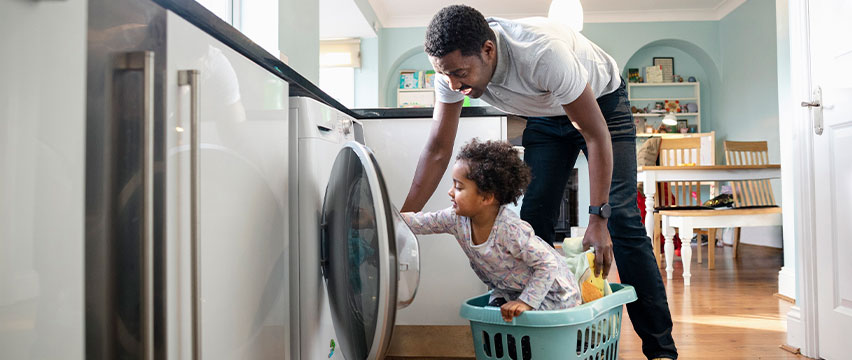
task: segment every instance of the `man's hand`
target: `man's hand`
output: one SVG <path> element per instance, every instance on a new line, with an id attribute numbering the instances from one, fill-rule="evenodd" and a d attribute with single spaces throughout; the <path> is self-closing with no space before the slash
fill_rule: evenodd
<path id="1" fill-rule="evenodd" d="M 607 221 L 594 215 L 590 215 L 590 219 L 589 226 L 585 233 L 583 241 L 584 251 L 594 246 L 595 256 L 595 276 L 597 276 L 602 272 L 604 278 L 607 278 L 613 260 L 612 243 L 611 238 L 607 226 Z"/>
<path id="2" fill-rule="evenodd" d="M 531 307 L 522 301 L 518 300 L 508 302 L 501 306 L 501 314 L 505 322 L 511 322 L 514 317 L 518 316 L 525 311 L 532 310 L 532 307 Z"/>

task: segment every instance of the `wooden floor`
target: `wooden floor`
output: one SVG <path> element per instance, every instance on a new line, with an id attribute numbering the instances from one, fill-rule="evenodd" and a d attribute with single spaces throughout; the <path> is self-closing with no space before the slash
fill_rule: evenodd
<path id="1" fill-rule="evenodd" d="M 782 250 L 748 245 L 740 245 L 740 258 L 733 260 L 731 247 L 716 248 L 716 270 L 708 271 L 706 264 L 707 251 L 703 251 L 704 264 L 696 264 L 697 251 L 693 246 L 692 283 L 690 287 L 683 287 L 681 259 L 676 258 L 674 277 L 671 281 L 666 281 L 664 268 L 661 273 L 666 284 L 668 299 L 674 323 L 673 335 L 681 359 L 805 359 L 778 348 L 786 339 L 786 314 L 791 304 L 774 296 L 777 291 L 777 276 L 782 264 Z M 633 331 L 629 316 L 625 316 L 620 344 L 619 359 L 646 359 L 641 351 L 641 341 Z M 439 359 L 439 357 L 420 357 L 392 356 L 388 359 Z M 456 356 L 452 359 L 471 359 Z M 412 349 L 417 346 L 402 346 Z"/>
<path id="2" fill-rule="evenodd" d="M 674 278 L 668 282 L 665 278 L 665 269 L 661 270 L 674 323 L 673 334 L 681 359 L 804 359 L 778 348 L 786 339 L 786 315 L 791 304 L 774 296 L 777 291 L 777 276 L 782 264 L 782 250 L 758 246 L 740 245 L 740 258 L 733 260 L 731 247 L 716 248 L 716 268 L 708 271 L 705 250 L 703 264 L 697 264 L 693 258 L 691 286 L 684 287 L 682 277 L 682 263 L 678 257 L 675 262 Z M 641 351 L 641 341 L 633 331 L 627 315 L 625 316 L 619 354 L 619 359 L 645 359 Z M 693 246 L 693 255 L 697 258 L 697 251 Z"/>

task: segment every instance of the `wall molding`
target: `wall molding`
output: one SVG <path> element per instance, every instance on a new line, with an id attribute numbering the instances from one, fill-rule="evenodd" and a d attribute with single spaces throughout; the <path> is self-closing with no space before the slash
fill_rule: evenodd
<path id="1" fill-rule="evenodd" d="M 779 272 L 778 277 L 778 293 L 789 298 L 794 299 L 796 298 L 796 275 L 795 270 L 787 266 L 783 266 Z"/>
<path id="2" fill-rule="evenodd" d="M 747 0 L 727 0 L 714 7 L 710 8 L 684 9 L 663 9 L 616 11 L 584 11 L 584 23 L 621 23 L 654 22 L 706 21 L 719 21 L 743 4 Z M 387 28 L 426 27 L 434 14 L 396 15 L 389 13 L 383 5 L 382 0 L 368 0 L 382 25 Z M 531 12 L 529 13 L 490 13 L 485 16 L 513 19 L 528 17 L 548 16 L 546 12 Z"/>

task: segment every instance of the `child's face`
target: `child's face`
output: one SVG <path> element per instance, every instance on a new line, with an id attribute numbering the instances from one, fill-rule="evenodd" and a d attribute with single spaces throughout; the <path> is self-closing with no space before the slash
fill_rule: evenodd
<path id="1" fill-rule="evenodd" d="M 457 161 L 454 166 L 452 171 L 453 185 L 448 192 L 457 215 L 466 216 L 470 217 L 479 213 L 480 210 L 494 201 L 489 201 L 489 196 L 480 192 L 476 183 L 471 180 L 467 177 L 469 169 L 466 163 L 462 161 Z"/>

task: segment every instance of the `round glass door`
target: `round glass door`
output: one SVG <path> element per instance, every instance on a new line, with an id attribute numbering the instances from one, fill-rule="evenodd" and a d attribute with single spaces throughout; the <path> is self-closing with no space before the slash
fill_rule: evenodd
<path id="1" fill-rule="evenodd" d="M 416 239 L 390 204 L 385 185 L 375 159 L 370 150 L 358 143 L 351 142 L 346 144 L 336 157 L 326 191 L 323 207 L 322 234 L 322 264 L 334 326 L 340 349 L 347 360 L 375 359 L 384 355 L 389 345 L 397 307 L 403 307 L 412 301 L 419 279 L 419 257 Z M 402 293 L 398 294 L 401 285 Z"/>

